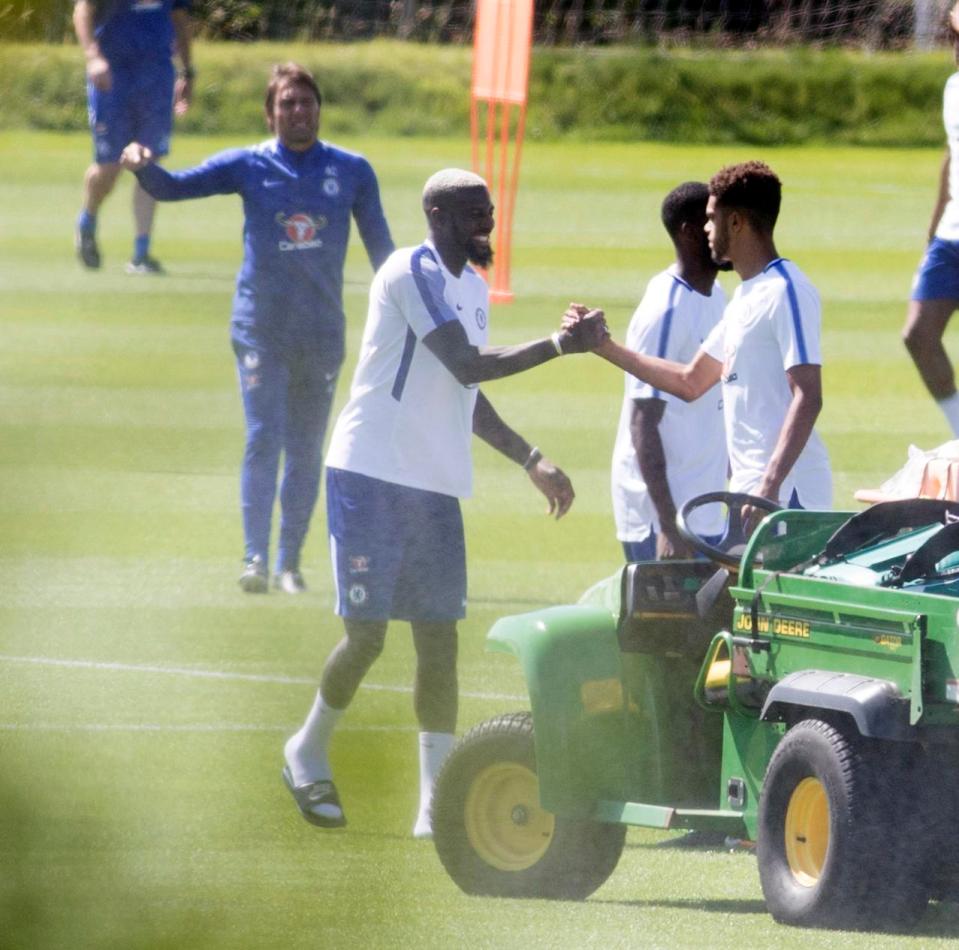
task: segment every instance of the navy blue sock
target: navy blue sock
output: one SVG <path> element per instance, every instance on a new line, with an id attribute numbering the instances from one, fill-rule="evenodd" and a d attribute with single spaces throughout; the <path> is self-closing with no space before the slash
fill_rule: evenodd
<path id="1" fill-rule="evenodd" d="M 145 235 L 136 236 L 134 243 L 134 260 L 140 261 L 144 259 L 148 256 L 150 241 L 150 234 Z"/>
<path id="2" fill-rule="evenodd" d="M 93 233 L 96 229 L 97 218 L 95 214 L 90 214 L 86 209 L 82 209 L 78 216 L 77 223 L 78 229 L 85 233 Z"/>

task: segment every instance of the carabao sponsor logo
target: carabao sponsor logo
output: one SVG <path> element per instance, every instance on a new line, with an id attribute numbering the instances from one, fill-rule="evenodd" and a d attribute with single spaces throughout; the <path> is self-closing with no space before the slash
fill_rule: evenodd
<path id="1" fill-rule="evenodd" d="M 363 555 L 351 555 L 349 558 L 349 570 L 351 574 L 366 573 L 370 570 L 370 560 L 369 556 Z"/>
<path id="2" fill-rule="evenodd" d="M 276 222 L 285 232 L 286 240 L 281 239 L 278 244 L 280 251 L 303 250 L 323 247 L 323 241 L 317 236 L 317 232 L 323 229 L 327 223 L 326 218 L 320 215 L 312 215 L 301 212 L 286 216 L 281 212 L 276 215 Z"/>

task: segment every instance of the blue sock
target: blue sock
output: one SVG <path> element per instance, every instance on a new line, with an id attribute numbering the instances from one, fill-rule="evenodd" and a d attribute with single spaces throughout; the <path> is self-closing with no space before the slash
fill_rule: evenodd
<path id="1" fill-rule="evenodd" d="M 148 256 L 150 241 L 150 234 L 145 235 L 136 236 L 134 243 L 134 260 L 140 261 L 144 259 Z"/>
<path id="2" fill-rule="evenodd" d="M 82 209 L 78 217 L 77 222 L 78 229 L 85 233 L 90 233 L 95 232 L 96 228 L 97 218 L 95 214 L 90 214 L 86 209 Z"/>

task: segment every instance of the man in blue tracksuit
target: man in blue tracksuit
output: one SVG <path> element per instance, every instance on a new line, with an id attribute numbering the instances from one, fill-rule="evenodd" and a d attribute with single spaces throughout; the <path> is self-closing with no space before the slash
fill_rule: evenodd
<path id="1" fill-rule="evenodd" d="M 76 248 L 81 264 L 90 269 L 100 268 L 101 258 L 96 236 L 97 217 L 100 206 L 112 190 L 121 171 L 120 154 L 127 143 L 134 139 L 150 149 L 155 159 L 168 154 L 173 112 L 185 113 L 192 95 L 191 25 L 189 0 L 75 0 L 73 20 L 77 38 L 85 56 L 89 118 L 94 141 L 94 160 L 84 174 L 83 205 L 77 221 Z M 133 254 L 126 268 L 130 274 L 162 273 L 162 267 L 150 254 L 150 241 L 155 205 L 154 199 L 137 184 L 133 193 L 135 236 Z M 176 78 L 171 55 L 175 52 L 181 66 Z"/>
<path id="2" fill-rule="evenodd" d="M 133 141 L 123 152 L 121 164 L 134 171 L 143 187 L 158 200 L 178 200 L 230 193 L 240 193 L 244 206 L 244 255 L 233 304 L 232 337 L 247 425 L 247 437 L 241 481 L 246 564 L 239 583 L 244 591 L 260 593 L 268 590 L 268 546 L 281 450 L 286 458 L 279 495 L 282 515 L 274 585 L 291 594 L 305 589 L 298 561 L 318 492 L 323 440 L 338 372 L 344 357 L 343 270 L 352 215 L 355 219 L 374 270 L 392 253 L 393 244 L 380 200 L 376 176 L 365 158 L 318 140 L 321 95 L 311 74 L 293 63 L 274 67 L 266 98 L 266 118 L 275 139 L 257 146 L 221 152 L 195 168 L 171 174 L 152 162 L 151 150 Z"/>

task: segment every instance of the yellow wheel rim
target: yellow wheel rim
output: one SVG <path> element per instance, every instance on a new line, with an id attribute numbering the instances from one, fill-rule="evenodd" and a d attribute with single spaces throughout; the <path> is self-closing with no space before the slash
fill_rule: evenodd
<path id="1" fill-rule="evenodd" d="M 470 788 L 465 805 L 465 828 L 470 843 L 479 857 L 489 865 L 502 871 L 522 871 L 536 864 L 547 850 L 554 832 L 554 816 L 539 806 L 538 778 L 532 770 L 518 763 L 502 762 L 487 767 L 479 773 Z"/>
<path id="2" fill-rule="evenodd" d="M 807 777 L 796 786 L 789 800 L 785 820 L 785 848 L 788 865 L 796 881 L 802 886 L 813 887 L 818 883 L 824 867 L 830 839 L 829 821 L 830 815 L 828 799 L 822 783 L 817 778 Z"/>

